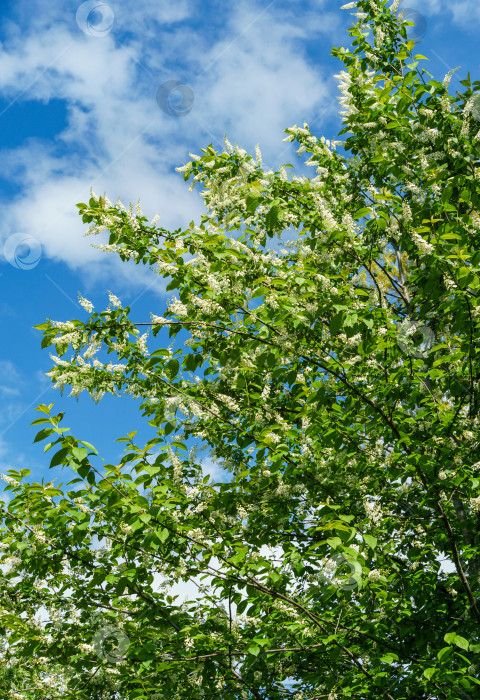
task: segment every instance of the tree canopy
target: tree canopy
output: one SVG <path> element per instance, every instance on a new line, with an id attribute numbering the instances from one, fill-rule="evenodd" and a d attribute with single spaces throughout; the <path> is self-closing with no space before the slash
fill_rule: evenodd
<path id="1" fill-rule="evenodd" d="M 441 83 L 428 73 L 395 3 L 389 10 L 384 0 L 359 0 L 344 7 L 355 10 L 351 47 L 331 51 L 344 64 L 339 76 L 344 140 L 317 138 L 306 124 L 285 129 L 316 174 L 311 178 L 262 168 L 260 149 L 253 157 L 226 139 L 223 153 L 209 145 L 178 171 L 201 188 L 207 211 L 198 222 L 170 233 L 136 209 L 94 194 L 77 208 L 92 235 L 108 230 L 109 243 L 98 247 L 145 266 L 165 279 L 172 297 L 161 314 L 137 324 L 115 294 L 99 314 L 81 297 L 89 319 L 42 323 L 43 347 L 54 346 L 52 382 L 76 395 L 85 390 L 97 401 L 105 394 L 136 396 L 153 435 L 146 445 L 137 445 L 134 431 L 124 437 L 125 455 L 119 464 L 104 464 L 92 445 L 71 435 L 51 406 L 39 406 L 37 442 L 46 441 L 52 467 L 66 469 L 69 483 L 28 481 L 28 470 L 12 470 L 4 477 L 13 498 L 2 510 L 0 624 L 5 698 L 135 698 L 297 700 L 324 698 L 460 699 L 477 697 L 480 607 L 479 340 L 480 318 L 480 81 L 462 80 L 463 92 L 450 93 L 451 71 Z M 216 481 L 206 475 L 196 449 L 207 448 L 225 476 Z M 196 582 L 198 595 L 182 603 L 171 590 L 179 582 Z"/>

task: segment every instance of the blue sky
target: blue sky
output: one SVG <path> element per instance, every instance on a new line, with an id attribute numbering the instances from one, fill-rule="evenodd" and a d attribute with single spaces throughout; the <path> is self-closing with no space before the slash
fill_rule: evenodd
<path id="1" fill-rule="evenodd" d="M 332 45 L 348 45 L 349 13 L 339 9 L 346 0 L 239 0 L 235 1 L 147 0 L 83 3 L 64 0 L 3 0 L 0 9 L 0 318 L 2 341 L 0 352 L 0 469 L 29 468 L 35 478 L 61 476 L 48 471 L 49 456 L 34 441 L 35 429 L 29 425 L 38 415 L 34 409 L 37 404 L 55 402 L 55 411 L 66 411 L 65 423 L 76 437 L 92 442 L 109 462 L 120 459 L 123 445 L 114 440 L 137 428 L 140 440 L 150 434 L 131 398 L 105 398 L 97 405 L 83 393 L 79 400 L 60 396 L 44 375 L 52 366 L 48 351 L 40 348 L 41 334 L 31 328 L 48 317 L 64 321 L 87 316 L 77 302 L 77 291 L 92 301 L 99 312 L 107 306 L 109 289 L 132 308 L 132 319 L 148 322 L 150 311 L 162 316 L 168 298 L 161 280 L 147 270 L 126 264 L 91 247 L 74 204 L 87 200 L 90 188 L 127 204 L 140 198 L 146 216 L 160 215 L 160 225 L 173 230 L 201 217 L 202 203 L 197 191 L 191 192 L 175 168 L 189 160 L 188 154 L 210 144 L 222 151 L 224 134 L 251 153 L 258 142 L 266 166 L 300 162 L 291 144 L 282 143 L 284 128 L 307 121 L 315 134 L 334 139 L 339 129 L 336 79 L 341 65 L 329 55 Z M 403 5 L 415 10 L 425 33 L 418 50 L 430 58 L 430 72 L 441 80 L 449 69 L 461 66 L 451 83 L 454 90 L 469 70 L 474 81 L 480 79 L 478 43 L 480 7 L 478 0 L 408 2 Z M 160 87 L 171 80 L 186 86 L 182 104 L 172 96 L 162 107 L 156 99 Z M 184 103 L 186 114 L 176 116 Z"/>

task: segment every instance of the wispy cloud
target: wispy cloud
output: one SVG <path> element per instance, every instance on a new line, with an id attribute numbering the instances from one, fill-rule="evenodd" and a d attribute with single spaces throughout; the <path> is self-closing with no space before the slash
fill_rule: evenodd
<path id="1" fill-rule="evenodd" d="M 417 11 L 444 21 L 445 23 L 453 20 L 453 23 L 465 30 L 468 29 L 474 31 L 478 30 L 478 24 L 480 21 L 480 5 L 477 0 L 456 0 L 452 2 L 448 0 L 411 0 L 405 0 L 404 5 L 416 9 Z"/>
<path id="2" fill-rule="evenodd" d="M 189 152 L 211 142 L 221 150 L 224 133 L 251 151 L 259 141 L 267 163 L 276 164 L 284 128 L 298 121 L 322 119 L 336 112 L 335 88 L 330 78 L 311 62 L 304 47 L 306 41 L 324 41 L 328 46 L 339 27 L 338 14 L 321 10 L 318 2 L 309 4 L 300 20 L 291 6 L 283 2 L 261 3 L 246 2 L 220 11 L 222 24 L 208 29 L 215 16 L 203 17 L 197 4 L 184 1 L 167 8 L 149 0 L 135 3 L 135 11 L 124 3 L 111 4 L 116 17 L 112 31 L 101 39 L 88 36 L 77 27 L 70 3 L 41 1 L 18 5 L 17 12 L 23 17 L 24 29 L 21 35 L 13 23 L 4 26 L 5 38 L 0 56 L 0 94 L 15 107 L 15 101 L 36 100 L 47 104 L 54 99 L 63 100 L 67 107 L 66 124 L 54 140 L 28 139 L 19 147 L 2 151 L 2 175 L 21 186 L 21 192 L 4 208 L 0 232 L 2 239 L 21 230 L 41 241 L 47 256 L 90 274 L 93 266 L 105 267 L 116 263 L 89 246 L 90 240 L 81 236 L 86 230 L 76 212 L 75 203 L 87 199 L 90 185 L 98 192 L 106 191 L 111 199 L 136 200 L 140 195 L 146 215 L 160 214 L 160 224 L 168 228 L 181 227 L 204 212 L 199 194 L 190 193 L 174 167 L 187 161 Z M 191 112 L 180 119 L 161 111 L 154 97 L 160 84 L 175 77 L 191 86 L 195 99 Z"/>

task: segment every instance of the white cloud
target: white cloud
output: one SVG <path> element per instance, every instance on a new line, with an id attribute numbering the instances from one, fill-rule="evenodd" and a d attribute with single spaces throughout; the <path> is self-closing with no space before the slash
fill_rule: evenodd
<path id="1" fill-rule="evenodd" d="M 456 2 L 447 4 L 445 9 L 448 9 L 452 12 L 454 21 L 456 23 L 464 28 L 472 28 L 480 22 L 480 6 L 477 0 L 461 0 L 459 3 L 458 0 Z"/>
<path id="2" fill-rule="evenodd" d="M 0 383 L 8 382 L 10 384 L 12 383 L 16 385 L 21 382 L 21 376 L 18 370 L 13 363 L 9 360 L 0 360 Z"/>
<path id="3" fill-rule="evenodd" d="M 203 476 L 209 476 L 213 482 L 224 482 L 229 481 L 230 477 L 229 473 L 219 464 L 215 462 L 209 458 L 205 458 L 200 460 L 200 464 L 202 468 Z"/>
<path id="4" fill-rule="evenodd" d="M 463 29 L 475 29 L 477 24 L 480 20 L 480 5 L 477 0 L 456 0 L 453 3 L 448 0 L 422 0 L 422 3 L 417 0 L 405 0 L 402 6 L 411 8 L 423 14 L 427 17 L 431 16 L 444 21 L 446 25 L 452 21 Z"/>
<path id="5" fill-rule="evenodd" d="M 292 9 L 271 4 L 266 11 L 248 1 L 229 10 L 228 19 L 220 34 L 197 31 L 190 15 L 199 9 L 187 0 L 167 7 L 150 0 L 142 0 L 134 7 L 112 3 L 116 19 L 112 32 L 101 39 L 87 36 L 75 24 L 70 3 L 35 2 L 27 13 L 22 2 L 18 8 L 24 26 L 21 35 L 13 24 L 7 25 L 0 60 L 0 95 L 11 100 L 64 100 L 67 105 L 67 123 L 63 131 L 50 141 L 28 139 L 19 147 L 2 153 L 3 175 L 22 185 L 22 193 L 4 208 L 0 232 L 2 240 L 15 232 L 26 232 L 41 242 L 47 255 L 91 276 L 93 270 L 116 267 L 111 256 L 102 256 L 82 236 L 85 230 L 74 204 L 87 198 L 91 184 L 98 193 L 105 191 L 114 202 L 118 195 L 126 203 L 140 197 L 147 217 L 160 213 L 160 225 L 170 229 L 187 225 L 192 218 L 198 220 L 204 210 L 199 194 L 191 193 L 174 167 L 187 161 L 189 149 L 196 152 L 213 140 L 220 150 L 224 133 L 250 151 L 259 141 L 266 163 L 276 164 L 282 148 L 283 129 L 294 123 L 336 112 L 336 101 L 328 81 L 318 68 L 310 63 L 301 43 L 310 40 L 324 41 L 329 48 L 338 23 L 337 13 L 307 12 L 300 19 Z M 180 119 L 162 113 L 154 98 L 159 85 L 169 79 L 187 77 L 196 99 L 191 113 Z M 136 272 L 131 274 L 131 282 L 140 283 Z"/>

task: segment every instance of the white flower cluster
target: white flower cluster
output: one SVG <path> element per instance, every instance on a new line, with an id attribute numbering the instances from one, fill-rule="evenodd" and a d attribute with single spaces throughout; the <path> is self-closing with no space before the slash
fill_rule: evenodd
<path id="1" fill-rule="evenodd" d="M 73 322 L 62 322 L 54 321 L 53 320 L 52 325 L 57 328 L 64 331 L 69 331 L 74 330 L 75 326 L 74 326 Z"/>
<path id="2" fill-rule="evenodd" d="M 46 538 L 44 533 L 40 530 L 41 529 L 37 527 L 33 529 L 33 533 L 35 540 L 41 543 L 46 543 Z"/>
<path id="3" fill-rule="evenodd" d="M 406 200 L 402 200 L 403 219 L 406 221 L 412 221 L 412 212 L 410 206 Z"/>
<path id="4" fill-rule="evenodd" d="M 383 45 L 385 38 L 385 34 L 381 28 L 377 26 L 375 33 L 375 45 L 378 49 L 379 48 Z"/>
<path id="5" fill-rule="evenodd" d="M 372 521 L 376 526 L 380 523 L 382 519 L 382 512 L 380 504 L 376 503 L 371 503 L 365 500 L 364 499 L 363 503 L 368 519 Z"/>
<path id="6" fill-rule="evenodd" d="M 78 295 L 79 303 L 87 312 L 92 313 L 94 309 L 94 307 L 92 303 L 81 295 L 79 291 Z"/>
<path id="7" fill-rule="evenodd" d="M 19 486 L 20 482 L 17 480 L 9 476 L 2 473 L 0 476 L 1 479 L 8 484 L 14 486 Z"/>
<path id="8" fill-rule="evenodd" d="M 169 303 L 168 307 L 168 311 L 180 317 L 184 317 L 188 315 L 188 310 L 186 306 L 176 298 L 173 298 L 171 302 Z"/>
<path id="9" fill-rule="evenodd" d="M 167 445 L 167 451 L 168 455 L 173 467 L 174 475 L 174 481 L 179 481 L 181 477 L 183 469 L 182 463 L 178 457 L 173 451 L 169 445 Z M 175 512 L 171 510 L 170 514 L 172 517 Z"/>
<path id="10" fill-rule="evenodd" d="M 120 529 L 126 534 L 132 534 L 133 531 L 131 527 L 127 523 L 123 522 L 121 522 L 120 525 Z"/>
<path id="11" fill-rule="evenodd" d="M 168 320 L 163 317 L 157 316 L 152 313 L 151 314 L 151 318 L 152 324 L 157 324 L 162 325 L 168 323 Z"/>
<path id="12" fill-rule="evenodd" d="M 342 96 L 339 99 L 340 105 L 345 109 L 339 113 L 343 116 L 348 116 L 359 111 L 351 102 L 352 100 L 352 96 L 350 92 L 350 88 L 352 83 L 352 79 L 350 73 L 342 70 L 339 74 L 333 76 L 339 81 L 338 86 Z"/>
<path id="13" fill-rule="evenodd" d="M 473 511 L 476 513 L 480 511 L 480 496 L 476 496 L 478 497 L 468 499 Z"/>
<path id="14" fill-rule="evenodd" d="M 10 567 L 9 571 L 12 571 L 18 568 L 21 564 L 21 559 L 18 557 L 14 556 L 10 556 L 3 559 L 2 558 L 1 565 Z"/>
<path id="15" fill-rule="evenodd" d="M 271 389 L 270 381 L 271 379 L 271 374 L 269 373 L 265 378 L 264 382 L 264 386 L 260 395 L 260 401 L 264 403 L 265 402 L 266 402 L 270 395 Z"/>
<path id="16" fill-rule="evenodd" d="M 162 261 L 158 261 L 157 266 L 159 270 L 159 275 L 160 273 L 169 274 L 173 274 L 176 270 L 175 266 L 172 264 Z"/>
<path id="17" fill-rule="evenodd" d="M 328 208 L 325 201 L 318 195 L 314 193 L 313 197 L 318 211 L 321 217 L 323 223 L 327 228 L 332 229 L 338 229 L 339 226 L 332 213 Z"/>
<path id="18" fill-rule="evenodd" d="M 456 282 L 452 279 L 446 276 L 444 276 L 444 283 L 448 291 L 454 291 L 457 287 Z"/>
<path id="19" fill-rule="evenodd" d="M 42 590 L 42 588 L 48 588 L 48 585 L 46 581 L 44 580 L 36 580 L 33 585 L 34 589 L 38 592 Z"/>
<path id="20" fill-rule="evenodd" d="M 109 295 L 109 300 L 113 307 L 117 308 L 121 307 L 121 302 L 113 293 L 109 291 L 108 293 Z"/>
<path id="21" fill-rule="evenodd" d="M 414 134 L 416 140 L 421 143 L 425 143 L 428 141 L 434 141 L 439 138 L 440 134 L 437 128 L 423 128 L 423 132 Z M 437 154 L 428 154 L 432 158 L 437 159 Z M 442 156 L 445 154 L 441 154 Z"/>
<path id="22" fill-rule="evenodd" d="M 469 119 L 468 117 L 463 120 L 460 135 L 464 137 L 468 137 L 469 136 L 470 126 L 470 117 Z"/>
<path id="23" fill-rule="evenodd" d="M 76 331 L 74 332 L 65 334 L 57 337 L 52 341 L 54 345 L 57 345 L 66 343 L 71 344 L 72 348 L 79 348 L 81 344 L 81 336 L 80 332 Z"/>
<path id="24" fill-rule="evenodd" d="M 140 336 L 137 340 L 137 346 L 142 354 L 146 356 L 147 354 L 148 356 L 148 351 L 147 342 L 148 332 Z"/>
<path id="25" fill-rule="evenodd" d="M 357 347 L 362 341 L 362 336 L 359 332 L 358 334 L 356 334 L 350 338 L 346 338 L 345 343 L 347 347 Z"/>
<path id="26" fill-rule="evenodd" d="M 237 512 L 239 516 L 242 520 L 244 520 L 248 518 L 248 511 L 241 505 L 237 505 Z"/>
<path id="27" fill-rule="evenodd" d="M 84 513 L 90 513 L 91 509 L 85 505 L 82 498 L 78 497 L 79 498 L 74 498 L 73 501 L 80 511 Z"/>
<path id="28" fill-rule="evenodd" d="M 425 254 L 429 254 L 434 251 L 434 246 L 425 241 L 422 236 L 414 232 L 412 235 L 417 247 L 422 255 Z"/>
<path id="29" fill-rule="evenodd" d="M 191 301 L 193 302 L 195 306 L 199 308 L 202 313 L 209 315 L 215 315 L 225 310 L 217 302 L 211 299 L 206 299 L 199 297 L 192 297 Z"/>
<path id="30" fill-rule="evenodd" d="M 228 409 L 234 412 L 239 412 L 240 408 L 239 404 L 231 397 L 227 395 L 221 394 L 220 393 L 215 396 L 223 403 L 223 404 L 227 406 Z"/>
<path id="31" fill-rule="evenodd" d="M 413 200 L 417 202 L 423 202 L 425 198 L 425 194 L 423 190 L 417 185 L 413 183 L 407 181 L 404 187 L 405 190 L 411 192 L 413 196 Z M 424 169 L 428 168 L 428 164 L 421 164 Z"/>
<path id="32" fill-rule="evenodd" d="M 442 84 L 444 88 L 448 88 L 450 84 L 451 80 L 452 77 L 455 72 L 459 70 L 460 67 L 456 67 L 456 68 L 449 70 L 445 76 L 443 81 Z"/>

